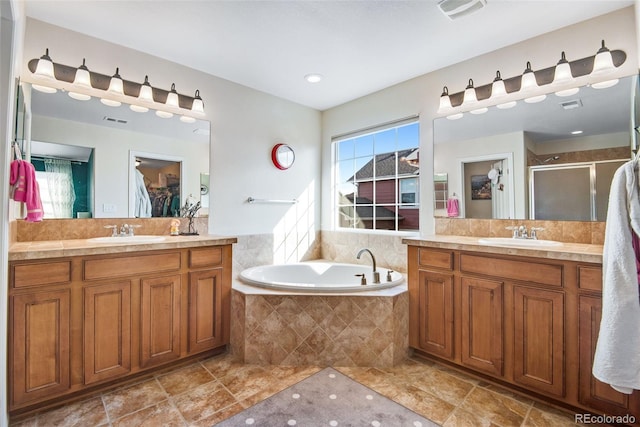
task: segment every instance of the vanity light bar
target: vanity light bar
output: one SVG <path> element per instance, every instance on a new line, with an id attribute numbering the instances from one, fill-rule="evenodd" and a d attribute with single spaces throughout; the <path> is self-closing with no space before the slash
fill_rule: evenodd
<path id="1" fill-rule="evenodd" d="M 52 92 L 56 92 L 55 86 L 60 87 L 61 82 L 72 94 L 81 96 L 73 98 L 84 100 L 91 98 L 87 93 L 95 92 L 94 88 L 105 93 L 98 95 L 103 100 L 111 101 L 115 105 L 121 100 L 135 107 L 134 111 L 143 112 L 147 111 L 148 107 L 164 113 L 169 117 L 175 113 L 185 117 L 185 113 L 204 117 L 204 108 L 198 89 L 193 97 L 177 93 L 173 84 L 171 90 L 167 91 L 156 87 L 151 87 L 146 76 L 144 84 L 122 79 L 117 72 L 112 76 L 103 74 L 88 70 L 83 59 L 82 65 L 78 68 L 52 62 L 48 53 L 41 58 L 34 58 L 28 62 L 28 67 L 36 79 L 34 85 Z M 43 62 L 49 62 L 53 68 L 53 75 L 46 75 L 39 72 Z M 78 85 L 76 78 L 78 71 L 89 75 L 89 85 L 84 82 Z M 115 92 L 113 83 L 121 83 L 121 91 Z M 114 81 L 117 76 L 119 81 Z M 139 98 L 141 91 L 143 96 Z M 47 86 L 48 82 L 52 87 Z"/>
<path id="2" fill-rule="evenodd" d="M 474 87 L 470 78 L 469 84 L 464 91 L 451 94 L 445 85 L 440 98 L 439 114 L 445 114 L 448 118 L 455 119 L 462 117 L 463 112 L 479 113 L 480 107 L 496 106 L 500 108 L 508 108 L 516 105 L 515 101 L 523 99 L 528 102 L 537 102 L 543 100 L 545 95 L 544 91 L 548 87 L 554 87 L 555 93 L 559 96 L 565 96 L 574 94 L 579 90 L 575 86 L 577 79 L 586 76 L 598 79 L 590 84 L 595 88 L 606 87 L 606 84 L 614 85 L 617 79 L 608 79 L 607 76 L 626 61 L 627 56 L 625 52 L 621 50 L 610 51 L 605 47 L 603 39 L 602 46 L 596 55 L 568 62 L 563 51 L 558 65 L 538 70 L 533 70 L 529 61 L 523 74 L 502 80 L 499 70 L 494 82 L 480 86 Z M 528 90 L 525 86 L 525 77 L 529 79 L 532 88 Z M 602 67 L 601 63 L 607 64 Z"/>

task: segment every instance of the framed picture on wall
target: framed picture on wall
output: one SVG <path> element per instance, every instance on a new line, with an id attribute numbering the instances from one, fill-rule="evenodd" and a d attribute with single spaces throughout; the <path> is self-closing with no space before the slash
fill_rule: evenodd
<path id="1" fill-rule="evenodd" d="M 491 200 L 492 192 L 491 183 L 491 179 L 486 175 L 471 175 L 471 200 Z"/>

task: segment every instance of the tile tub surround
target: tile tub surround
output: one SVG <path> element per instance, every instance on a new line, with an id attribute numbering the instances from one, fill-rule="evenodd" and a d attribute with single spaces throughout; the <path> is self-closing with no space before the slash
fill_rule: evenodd
<path id="1" fill-rule="evenodd" d="M 146 235 L 169 235 L 171 221 L 175 219 L 180 220 L 180 232 L 188 232 L 188 219 L 180 217 L 164 217 L 162 218 L 101 218 L 79 219 L 55 219 L 32 223 L 21 220 L 13 221 L 14 225 L 10 228 L 14 241 L 21 242 L 38 241 L 84 239 L 111 235 L 111 230 L 104 226 L 116 225 L 120 226 L 124 224 L 141 225 L 135 229 L 135 234 Z M 208 217 L 195 217 L 194 222 L 195 228 L 200 235 L 208 235 Z"/>
<path id="2" fill-rule="evenodd" d="M 405 284 L 386 290 L 359 295 L 354 294 L 334 295 L 285 294 L 266 290 L 262 290 L 234 282 L 232 293 L 231 352 L 240 360 L 252 364 L 304 366 L 308 365 L 329 366 L 391 367 L 403 362 L 408 357 L 408 294 Z"/>
<path id="3" fill-rule="evenodd" d="M 512 231 L 505 228 L 509 226 L 524 225 L 529 229 L 533 227 L 541 227 L 545 229 L 539 232 L 539 239 L 552 240 L 569 243 L 577 243 L 603 245 L 604 241 L 605 222 L 563 221 L 512 220 L 448 218 L 435 218 L 435 235 L 450 235 L 480 237 L 511 237 Z"/>

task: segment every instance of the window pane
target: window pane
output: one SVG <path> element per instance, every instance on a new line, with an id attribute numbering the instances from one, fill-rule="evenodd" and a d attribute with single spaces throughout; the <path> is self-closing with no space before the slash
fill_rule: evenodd
<path id="1" fill-rule="evenodd" d="M 419 123 L 408 124 L 397 129 L 397 149 L 400 150 L 411 148 L 417 148 L 419 145 Z"/>
<path id="2" fill-rule="evenodd" d="M 419 141 L 418 122 L 398 128 L 389 128 L 370 134 L 339 141 L 335 143 L 336 156 L 334 197 L 338 227 L 389 230 L 417 230 L 419 214 L 418 174 L 419 170 L 418 153 Z M 403 138 L 402 149 L 398 148 L 401 129 Z"/>
<path id="3" fill-rule="evenodd" d="M 359 137 L 354 140 L 355 144 L 355 157 L 367 156 L 371 156 L 373 153 L 374 139 L 373 135 L 369 134 L 371 135 L 366 135 Z"/>
<path id="4" fill-rule="evenodd" d="M 353 139 L 349 140 L 346 140 L 336 143 L 337 148 L 336 153 L 337 160 L 351 159 L 355 157 L 355 143 Z"/>
<path id="5" fill-rule="evenodd" d="M 375 154 L 393 152 L 396 150 L 396 129 L 390 129 L 375 134 Z"/>

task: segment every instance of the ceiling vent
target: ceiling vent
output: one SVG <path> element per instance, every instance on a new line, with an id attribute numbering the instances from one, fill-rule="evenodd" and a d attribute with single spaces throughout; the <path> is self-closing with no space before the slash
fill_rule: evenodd
<path id="1" fill-rule="evenodd" d="M 111 117 L 105 116 L 104 115 L 103 120 L 115 123 L 123 124 L 127 124 L 128 122 L 127 120 L 119 119 Z"/>
<path id="2" fill-rule="evenodd" d="M 448 18 L 452 20 L 471 14 L 487 5 L 487 0 L 442 0 L 437 4 L 440 9 Z"/>
<path id="3" fill-rule="evenodd" d="M 583 105 L 580 99 L 574 99 L 576 100 L 571 100 L 563 102 L 560 103 L 561 107 L 566 110 L 569 110 L 579 108 Z"/>

